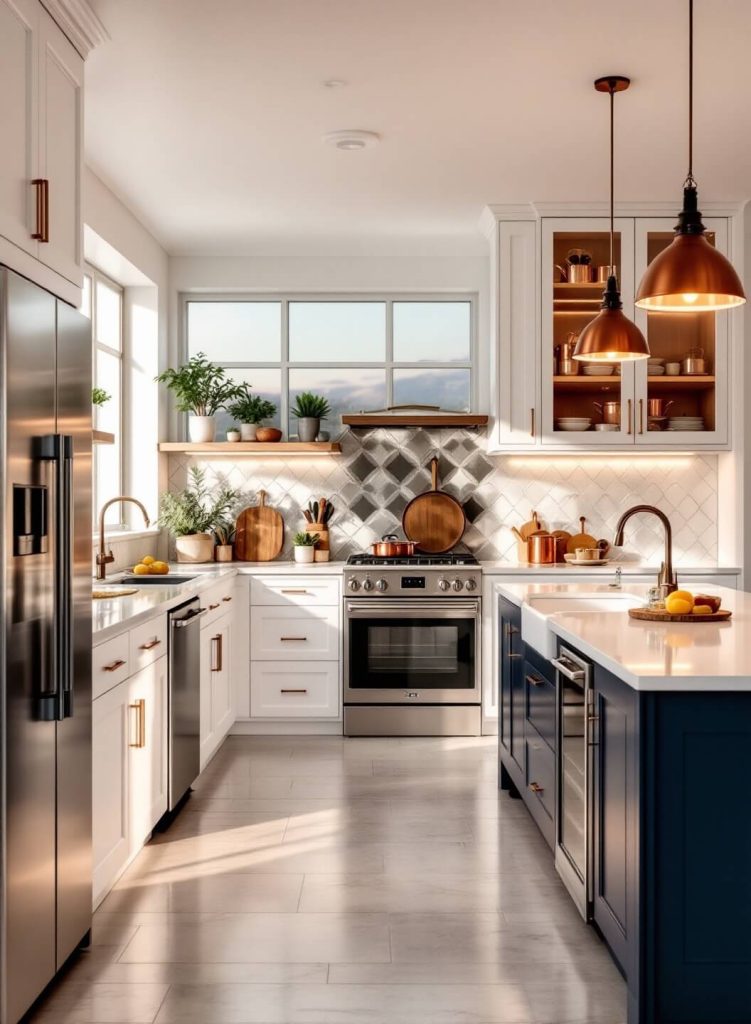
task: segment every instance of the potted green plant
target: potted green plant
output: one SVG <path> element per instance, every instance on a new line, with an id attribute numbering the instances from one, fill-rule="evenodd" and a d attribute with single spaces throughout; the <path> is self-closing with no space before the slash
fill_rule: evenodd
<path id="1" fill-rule="evenodd" d="M 238 496 L 236 491 L 225 486 L 214 489 L 207 484 L 204 471 L 197 467 L 191 467 L 189 484 L 183 490 L 175 493 L 168 492 L 162 495 L 160 505 L 159 525 L 167 529 L 175 537 L 177 562 L 213 562 L 215 542 L 211 531 L 231 519 Z"/>
<path id="2" fill-rule="evenodd" d="M 96 386 L 92 388 L 91 397 L 93 406 L 97 407 L 101 407 L 111 400 L 111 395 L 104 389 Z"/>
<path id="3" fill-rule="evenodd" d="M 228 411 L 236 422 L 240 425 L 241 441 L 255 441 L 258 426 L 276 413 L 276 405 L 260 396 L 251 394 L 251 386 L 243 383 L 240 394 L 228 407 Z"/>
<path id="4" fill-rule="evenodd" d="M 178 369 L 170 368 L 162 372 L 156 379 L 174 393 L 179 411 L 189 413 L 189 437 L 192 442 L 204 443 L 213 441 L 215 434 L 215 414 L 239 396 L 242 388 L 227 377 L 225 369 L 209 361 L 203 353 L 199 353 Z"/>
<path id="5" fill-rule="evenodd" d="M 331 410 L 328 402 L 324 397 L 308 392 L 302 392 L 297 398 L 292 413 L 298 420 L 298 437 L 301 442 L 312 442 L 316 440 L 320 429 L 320 421 L 327 418 Z"/>
<path id="6" fill-rule="evenodd" d="M 217 562 L 223 562 L 232 561 L 233 557 L 233 543 L 236 531 L 235 522 L 233 519 L 225 519 L 215 524 L 211 529 L 215 542 L 214 557 Z"/>
<path id="7" fill-rule="evenodd" d="M 305 532 L 299 532 L 295 534 L 293 542 L 294 546 L 294 560 L 298 563 L 314 563 L 315 545 L 319 535 Z"/>

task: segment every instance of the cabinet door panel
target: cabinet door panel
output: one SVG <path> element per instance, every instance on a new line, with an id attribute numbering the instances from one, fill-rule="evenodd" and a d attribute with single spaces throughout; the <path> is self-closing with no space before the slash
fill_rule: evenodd
<path id="1" fill-rule="evenodd" d="M 83 279 L 81 186 L 82 165 L 83 60 L 45 11 L 41 11 L 39 38 L 39 103 L 40 117 L 39 154 L 40 176 L 49 181 L 49 242 L 39 244 L 39 259 L 49 267 L 79 287 Z"/>
<path id="2" fill-rule="evenodd" d="M 0 217 L 0 235 L 35 257 L 39 244 L 31 237 L 34 230 L 32 216 L 34 211 L 32 179 L 36 176 L 38 157 L 37 110 L 37 31 L 39 12 L 38 0 L 0 0 L 0 94 L 3 98 L 0 108 Z"/>
<path id="3" fill-rule="evenodd" d="M 155 663 L 143 669 L 130 679 L 128 684 L 129 698 L 128 704 L 130 741 L 129 747 L 131 839 L 131 849 L 133 853 L 140 848 L 158 820 L 167 811 L 167 657 L 162 657 Z"/>
<path id="4" fill-rule="evenodd" d="M 93 893 L 95 903 L 107 892 L 128 860 L 130 852 L 129 801 L 129 735 L 128 704 L 129 685 L 127 680 L 95 700 L 92 707 L 92 809 L 93 831 Z"/>
<path id="5" fill-rule="evenodd" d="M 232 696 L 231 663 L 231 640 L 232 628 L 229 621 L 225 616 L 212 631 L 214 666 L 212 674 L 212 730 L 219 741 L 226 735 L 234 720 L 234 708 Z"/>

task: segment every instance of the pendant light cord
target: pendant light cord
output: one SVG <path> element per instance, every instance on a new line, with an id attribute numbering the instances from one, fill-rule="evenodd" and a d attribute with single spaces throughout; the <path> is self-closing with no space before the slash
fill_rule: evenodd
<path id="1" fill-rule="evenodd" d="M 689 0 L 689 81 L 688 94 L 689 116 L 688 149 L 688 173 L 683 188 L 697 186 L 693 174 L 693 66 L 694 44 L 694 5 L 693 0 Z"/>
<path id="2" fill-rule="evenodd" d="M 614 102 L 615 88 L 612 82 L 609 90 L 610 100 L 610 255 L 609 259 L 610 267 L 610 274 L 615 276 L 614 255 Z"/>

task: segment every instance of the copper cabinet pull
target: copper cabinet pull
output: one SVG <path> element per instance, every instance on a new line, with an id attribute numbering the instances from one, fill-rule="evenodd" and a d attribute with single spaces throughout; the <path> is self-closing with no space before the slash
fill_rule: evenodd
<path id="1" fill-rule="evenodd" d="M 536 435 L 536 411 L 533 406 L 530 410 L 530 435 L 533 439 Z"/>
<path id="2" fill-rule="evenodd" d="M 141 645 L 140 645 L 139 649 L 143 651 L 149 651 L 160 645 L 162 641 L 159 639 L 155 638 Z"/>
<path id="3" fill-rule="evenodd" d="M 528 786 L 533 792 L 537 794 L 541 794 L 544 792 L 544 788 L 537 783 L 533 782 Z"/>
<path id="4" fill-rule="evenodd" d="M 138 729 L 136 742 L 129 742 L 129 746 L 135 748 L 142 748 L 146 746 L 146 733 L 145 710 L 146 703 L 145 699 L 139 699 L 129 705 L 129 708 L 137 711 Z"/>
<path id="5" fill-rule="evenodd" d="M 232 597 L 230 596 L 226 596 L 222 598 L 223 603 L 224 602 L 227 603 L 232 601 Z"/>
<path id="6" fill-rule="evenodd" d="M 525 678 L 528 684 L 537 687 L 543 686 L 545 681 L 541 677 L 537 677 L 527 674 Z"/>
<path id="7" fill-rule="evenodd" d="M 522 657 L 523 656 L 519 653 L 510 653 L 505 656 L 509 659 L 517 659 Z"/>
<path id="8" fill-rule="evenodd" d="M 31 237 L 45 243 L 49 243 L 49 179 L 37 178 L 32 180 L 32 184 L 36 189 L 36 228 Z"/>
<path id="9" fill-rule="evenodd" d="M 291 594 L 304 595 L 309 592 L 305 589 L 282 589 L 281 592 L 283 594 Z"/>
<path id="10" fill-rule="evenodd" d="M 505 635 L 510 636 L 518 633 L 519 629 L 514 626 L 510 623 L 505 623 Z"/>
<path id="11" fill-rule="evenodd" d="M 643 400 L 641 397 L 639 400 L 639 433 L 643 434 L 644 430 L 643 429 Z"/>
<path id="12" fill-rule="evenodd" d="M 627 403 L 628 407 L 628 414 L 627 412 L 628 420 L 628 427 L 627 434 L 632 436 L 632 400 L 629 398 Z"/>
<path id="13" fill-rule="evenodd" d="M 223 634 L 217 634 L 211 638 L 212 647 L 211 668 L 211 672 L 218 672 L 222 671 L 223 661 Z"/>
<path id="14" fill-rule="evenodd" d="M 107 672 L 114 672 L 125 665 L 127 661 L 119 659 L 108 664 L 103 666 L 103 670 Z"/>
<path id="15" fill-rule="evenodd" d="M 308 638 L 305 636 L 281 636 L 279 640 L 283 642 L 298 641 L 307 641 Z"/>
<path id="16" fill-rule="evenodd" d="M 305 694 L 309 691 L 305 688 L 301 688 L 297 689 L 293 688 L 282 688 L 279 693 L 286 694 Z"/>
<path id="17" fill-rule="evenodd" d="M 220 606 L 218 602 L 213 604 L 209 604 L 209 611 L 212 611 L 216 609 Z"/>

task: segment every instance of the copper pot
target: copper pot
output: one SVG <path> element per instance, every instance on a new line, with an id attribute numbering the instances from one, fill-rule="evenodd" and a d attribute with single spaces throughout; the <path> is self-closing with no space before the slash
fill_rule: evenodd
<path id="1" fill-rule="evenodd" d="M 528 562 L 534 564 L 553 564 L 556 560 L 556 539 L 554 535 L 546 531 L 537 531 L 529 536 L 527 540 L 527 552 Z"/>
<path id="2" fill-rule="evenodd" d="M 396 534 L 389 534 L 382 537 L 381 541 L 373 543 L 371 547 L 372 554 L 376 557 L 382 557 L 386 558 L 397 557 L 408 557 L 415 554 L 416 543 L 411 541 L 399 541 Z"/>
<path id="3" fill-rule="evenodd" d="M 593 402 L 594 407 L 598 410 L 602 417 L 603 423 L 610 424 L 620 425 L 621 421 L 621 402 L 616 400 L 611 400 L 602 403 L 598 402 Z"/>

